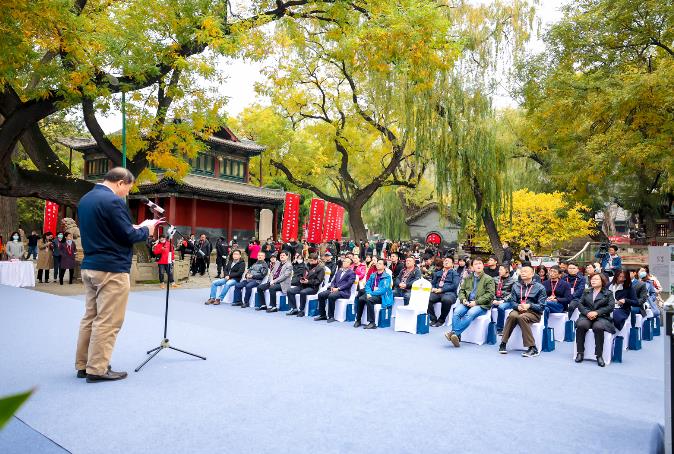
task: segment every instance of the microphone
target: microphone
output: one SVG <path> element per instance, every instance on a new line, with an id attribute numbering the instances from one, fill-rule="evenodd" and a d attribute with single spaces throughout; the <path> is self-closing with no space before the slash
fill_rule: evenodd
<path id="1" fill-rule="evenodd" d="M 141 198 L 140 201 L 146 205 L 153 211 L 161 215 L 163 215 L 165 211 L 165 210 L 145 197 Z"/>

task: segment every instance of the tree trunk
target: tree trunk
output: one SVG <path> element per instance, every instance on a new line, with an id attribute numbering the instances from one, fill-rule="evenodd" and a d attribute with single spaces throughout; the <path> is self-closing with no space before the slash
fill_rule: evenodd
<path id="1" fill-rule="evenodd" d="M 17 199 L 13 197 L 6 197 L 0 196 L 0 236 L 1 234 L 5 243 L 8 241 L 8 237 L 13 231 L 18 229 L 19 225 L 19 222 L 17 206 Z"/>
<path id="2" fill-rule="evenodd" d="M 503 249 L 499 234 L 494 220 L 490 210 L 483 206 L 484 198 L 480 185 L 476 178 L 473 178 L 472 183 L 472 188 L 474 192 L 477 212 L 481 213 L 481 217 L 489 239 L 493 252 L 496 256 L 500 264 L 503 260 Z"/>
<path id="3" fill-rule="evenodd" d="M 350 205 L 346 205 L 344 206 L 347 211 L 349 215 L 349 226 L 350 236 L 354 241 L 367 240 L 367 234 L 362 215 L 362 211 L 363 205 L 351 203 Z"/>

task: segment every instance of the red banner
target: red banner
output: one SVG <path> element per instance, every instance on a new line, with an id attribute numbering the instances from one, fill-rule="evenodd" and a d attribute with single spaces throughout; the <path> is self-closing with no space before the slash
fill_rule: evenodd
<path id="1" fill-rule="evenodd" d="M 344 220 L 344 209 L 342 206 L 338 206 L 337 214 L 336 219 L 335 226 L 334 239 L 341 241 L 342 239 L 342 231 Z"/>
<path id="2" fill-rule="evenodd" d="M 50 201 L 46 201 L 44 210 L 43 233 L 50 232 L 56 236 L 57 230 L 57 225 L 59 209 L 59 205 L 55 203 Z"/>
<path id="3" fill-rule="evenodd" d="M 298 194 L 286 193 L 282 232 L 282 241 L 287 242 L 293 239 L 297 240 L 299 215 L 300 197 Z"/>
<path id="4" fill-rule="evenodd" d="M 324 226 L 323 237 L 324 241 L 329 241 L 335 239 L 335 228 L 337 220 L 337 213 L 339 206 L 333 203 L 329 202 L 327 203 L 326 216 Z"/>
<path id="5" fill-rule="evenodd" d="M 319 243 L 322 241 L 323 223 L 325 201 L 314 197 L 311 202 L 307 241 L 311 243 Z"/>

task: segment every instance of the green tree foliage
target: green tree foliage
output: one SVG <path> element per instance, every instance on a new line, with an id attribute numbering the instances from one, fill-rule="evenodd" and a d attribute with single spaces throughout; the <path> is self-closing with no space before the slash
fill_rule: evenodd
<path id="1" fill-rule="evenodd" d="M 532 57 L 518 69 L 519 90 L 525 114 L 515 125 L 524 153 L 539 164 L 549 176 L 552 186 L 572 196 L 595 209 L 601 209 L 607 202 L 616 201 L 625 208 L 639 215 L 641 222 L 650 225 L 674 199 L 674 83 L 674 52 L 671 46 L 674 41 L 674 8 L 671 1 L 585 0 L 570 3 L 563 9 L 564 17 L 545 34 L 546 52 Z"/>

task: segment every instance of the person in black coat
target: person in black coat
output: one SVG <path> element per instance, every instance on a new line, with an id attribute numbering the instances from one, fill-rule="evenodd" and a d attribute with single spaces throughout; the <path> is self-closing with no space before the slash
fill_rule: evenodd
<path id="1" fill-rule="evenodd" d="M 218 239 L 215 246 L 216 252 L 216 259 L 217 273 L 216 278 L 220 279 L 222 269 L 226 264 L 229 253 L 230 248 L 224 237 L 220 236 Z"/>
<path id="2" fill-rule="evenodd" d="M 404 263 L 400 260 L 400 256 L 396 251 L 390 254 L 391 263 L 389 267 L 392 273 L 392 281 L 395 281 L 397 279 L 404 268 Z"/>
<path id="3" fill-rule="evenodd" d="M 597 362 L 600 367 L 604 367 L 605 363 L 603 359 L 604 332 L 615 333 L 615 328 L 611 317 L 615 304 L 615 300 L 612 292 L 606 288 L 608 284 L 608 280 L 604 274 L 594 274 L 590 280 L 590 288 L 585 290 L 581 299 L 578 305 L 580 316 L 576 323 L 576 339 L 577 355 L 574 362 L 582 362 L 584 358 L 585 339 L 587 331 L 592 329 L 595 337 L 595 354 L 597 358 Z"/>
<path id="4" fill-rule="evenodd" d="M 609 288 L 614 295 L 616 306 L 613 313 L 613 321 L 617 330 L 622 330 L 628 317 L 631 316 L 631 307 L 639 307 L 635 290 L 632 285 L 632 281 L 628 270 L 614 270 L 614 276 L 611 284 Z"/>
<path id="5" fill-rule="evenodd" d="M 195 250 L 195 258 L 192 270 L 192 277 L 198 272 L 202 277 L 206 271 L 209 266 L 212 247 L 211 243 L 207 239 L 205 234 L 201 234 L 199 240 L 196 245 Z"/>
<path id="6" fill-rule="evenodd" d="M 292 286 L 287 293 L 289 303 L 291 310 L 285 314 L 289 316 L 294 315 L 302 318 L 305 314 L 307 296 L 317 294 L 319 289 L 325 278 L 325 267 L 319 262 L 317 253 L 311 253 L 308 258 L 308 264 L 301 273 L 295 271 L 294 267 Z M 300 306 L 299 311 L 297 308 L 296 295 L 300 295 Z M 296 260 L 301 260 L 301 254 Z M 301 269 L 298 266 L 298 271 Z M 305 264 L 300 262 L 303 266 Z"/>

